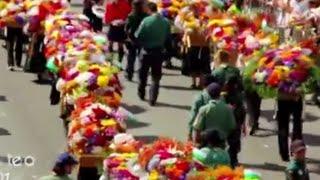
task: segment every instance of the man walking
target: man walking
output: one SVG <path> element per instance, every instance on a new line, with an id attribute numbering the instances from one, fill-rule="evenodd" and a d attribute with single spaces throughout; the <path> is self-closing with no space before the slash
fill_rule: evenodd
<path id="1" fill-rule="evenodd" d="M 22 54 L 23 48 L 23 44 L 21 41 L 23 38 L 23 31 L 21 27 L 7 27 L 7 42 L 8 62 L 8 70 L 13 71 L 15 64 L 19 69 L 21 66 Z"/>
<path id="2" fill-rule="evenodd" d="M 169 38 L 170 34 L 170 25 L 168 21 L 158 13 L 157 8 L 157 4 L 150 2 L 148 5 L 148 12 L 149 16 L 144 19 L 135 34 L 137 41 L 141 44 L 142 48 L 141 66 L 139 70 L 139 79 L 138 94 L 140 99 L 145 100 L 145 88 L 147 84 L 148 73 L 151 68 L 152 82 L 150 89 L 149 98 L 149 105 L 154 106 L 157 100 L 162 72 L 163 52 L 166 42 Z"/>
<path id="3" fill-rule="evenodd" d="M 197 117 L 193 123 L 193 141 L 197 143 L 201 143 L 201 138 L 200 134 L 205 131 L 211 129 L 219 130 L 218 131 L 223 139 L 227 139 L 233 132 L 236 128 L 236 123 L 233 111 L 229 105 L 225 103 L 225 101 L 220 99 L 221 87 L 218 83 L 212 83 L 207 87 L 207 91 L 211 99 L 208 104 L 201 107 Z"/>

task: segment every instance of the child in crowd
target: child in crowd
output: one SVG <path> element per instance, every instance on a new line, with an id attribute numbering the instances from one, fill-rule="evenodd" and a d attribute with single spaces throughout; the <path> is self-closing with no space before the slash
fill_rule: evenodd
<path id="1" fill-rule="evenodd" d="M 200 147 L 201 148 L 198 152 L 200 156 L 197 156 L 201 158 L 194 160 L 202 166 L 206 167 L 210 167 L 214 168 L 218 166 L 225 165 L 230 166 L 230 157 L 227 151 L 224 150 L 225 146 L 225 140 L 221 135 L 218 130 L 212 129 L 208 129 L 201 134 L 202 138 L 200 139 L 202 139 Z"/>
<path id="2" fill-rule="evenodd" d="M 292 142 L 291 147 L 291 153 L 293 158 L 289 164 L 288 165 L 286 172 L 287 180 L 308 180 L 310 179 L 308 169 L 307 169 L 305 160 L 306 158 L 306 147 L 303 141 L 301 140 L 296 140 Z"/>
<path id="3" fill-rule="evenodd" d="M 207 88 L 211 83 L 215 82 L 214 77 L 210 75 L 206 75 L 203 82 L 204 89 L 200 93 L 196 95 L 195 99 L 193 102 L 190 112 L 189 125 L 190 129 L 189 134 L 189 140 L 193 139 L 192 138 L 192 127 L 195 119 L 198 114 L 200 108 L 205 105 L 208 104 L 211 99 L 210 95 L 209 94 L 209 89 Z"/>
<path id="4" fill-rule="evenodd" d="M 42 177 L 38 180 L 72 180 L 69 176 L 72 172 L 73 168 L 78 164 L 78 161 L 72 156 L 68 153 L 67 152 L 60 154 L 56 162 L 52 171 L 53 172 L 52 175 Z"/>
<path id="5" fill-rule="evenodd" d="M 216 129 L 220 132 L 222 137 L 225 138 L 229 137 L 236 127 L 236 124 L 232 109 L 225 102 L 225 101 L 220 99 L 221 87 L 218 83 L 211 83 L 207 88 L 209 94 L 211 99 L 208 103 L 200 108 L 197 117 L 194 121 L 193 126 L 193 141 L 197 143 L 201 143 L 201 134 L 207 130 L 212 129 Z"/>

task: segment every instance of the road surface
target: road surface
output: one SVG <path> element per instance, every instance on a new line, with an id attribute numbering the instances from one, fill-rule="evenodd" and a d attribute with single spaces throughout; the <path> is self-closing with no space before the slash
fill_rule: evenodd
<path id="1" fill-rule="evenodd" d="M 6 54 L 4 49 L 0 49 L 0 140 L 1 144 L 0 153 L 0 177 L 10 176 L 9 180 L 31 180 L 46 174 L 48 174 L 57 155 L 65 149 L 66 145 L 66 140 L 64 135 L 62 121 L 58 118 L 59 112 L 58 106 L 50 106 L 48 97 L 50 86 L 45 84 L 38 84 L 35 80 L 36 78 L 34 74 L 28 74 L 20 71 L 10 72 L 6 70 Z M 182 76 L 178 70 L 166 70 L 161 83 L 162 85 L 160 92 L 159 101 L 157 107 L 151 107 L 145 102 L 141 102 L 136 95 L 137 84 L 136 77 L 133 82 L 122 81 L 125 87 L 124 94 L 123 105 L 135 114 L 140 122 L 129 125 L 129 132 L 134 134 L 137 138 L 147 141 L 151 141 L 160 136 L 166 136 L 176 138 L 180 140 L 186 140 L 188 112 L 194 96 L 198 91 L 190 90 L 190 79 Z M 242 151 L 240 155 L 240 160 L 246 167 L 255 169 L 261 172 L 264 180 L 280 180 L 284 179 L 284 175 L 285 163 L 281 162 L 278 152 L 276 133 L 276 123 L 272 119 L 274 102 L 271 100 L 264 100 L 262 107 L 261 126 L 265 129 L 258 132 L 258 136 L 252 137 L 243 137 Z M 311 179 L 316 180 L 320 179 L 320 114 L 319 108 L 307 106 L 305 110 L 304 137 L 308 146 L 308 165 L 311 172 Z M 27 162 L 19 164 L 13 162 L 21 157 Z M 175 64 L 179 64 L 178 60 Z"/>

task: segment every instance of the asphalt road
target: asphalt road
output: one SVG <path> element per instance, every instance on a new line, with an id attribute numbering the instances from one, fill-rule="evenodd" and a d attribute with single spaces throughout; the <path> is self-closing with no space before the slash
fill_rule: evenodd
<path id="1" fill-rule="evenodd" d="M 6 54 L 4 49 L 0 49 L 0 144 L 0 180 L 1 176 L 9 175 L 11 180 L 32 180 L 48 173 L 58 153 L 64 150 L 66 143 L 64 135 L 62 121 L 58 118 L 59 110 L 58 106 L 50 106 L 48 97 L 50 86 L 43 84 L 39 84 L 35 81 L 36 77 L 34 74 L 27 74 L 20 71 L 10 72 L 6 70 Z M 186 77 L 181 76 L 179 70 L 165 70 L 162 85 L 157 107 L 151 107 L 145 102 L 141 102 L 138 98 L 136 94 L 137 85 L 135 76 L 134 82 L 127 82 L 123 80 L 125 88 L 124 93 L 123 106 L 135 114 L 139 121 L 139 123 L 129 124 L 129 132 L 134 134 L 137 138 L 148 142 L 153 140 L 159 136 L 166 136 L 186 141 L 188 112 L 194 96 L 198 91 L 190 90 L 190 79 Z M 276 123 L 272 119 L 274 102 L 271 100 L 264 100 L 262 108 L 261 125 L 265 130 L 259 131 L 257 136 L 253 137 L 249 136 L 243 138 L 242 151 L 240 155 L 240 160 L 246 167 L 255 169 L 261 172 L 264 180 L 280 180 L 284 179 L 284 175 L 285 163 L 281 162 L 278 152 L 276 132 Z M 305 140 L 308 146 L 308 166 L 311 172 L 311 180 L 320 180 L 320 113 L 319 108 L 308 106 L 305 109 L 304 136 Z M 24 158 L 27 163 L 13 165 L 12 160 L 20 157 Z M 179 66 L 179 61 L 174 63 Z"/>

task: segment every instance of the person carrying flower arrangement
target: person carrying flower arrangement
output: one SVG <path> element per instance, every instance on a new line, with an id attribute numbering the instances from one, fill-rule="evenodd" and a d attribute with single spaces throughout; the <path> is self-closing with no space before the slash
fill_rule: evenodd
<path id="1" fill-rule="evenodd" d="M 240 151 L 241 147 L 241 133 L 244 128 L 246 112 L 245 111 L 244 104 L 242 79 L 240 74 L 240 70 L 232 65 L 231 64 L 231 55 L 227 52 L 222 50 L 218 51 L 217 62 L 217 67 L 213 70 L 212 74 L 217 80 L 222 87 L 222 95 L 224 100 L 228 105 L 232 107 L 235 120 L 236 120 L 236 128 L 232 132 L 230 136 L 228 136 L 229 152 L 231 158 L 232 166 L 236 166 L 238 164 L 238 160 L 237 155 Z"/>
<path id="2" fill-rule="evenodd" d="M 293 94 L 279 93 L 279 95 L 277 101 L 277 112 L 278 132 L 278 136 L 279 150 L 281 157 L 283 161 L 289 161 L 289 146 L 288 144 L 289 130 L 290 117 L 292 114 L 293 118 L 293 123 L 292 140 L 301 139 L 302 139 L 302 121 L 303 103 L 303 99 L 301 95 L 297 93 Z"/>
<path id="3" fill-rule="evenodd" d="M 201 86 L 201 81 L 204 75 L 206 74 L 210 74 L 210 58 L 211 60 L 210 53 L 209 42 L 201 30 L 197 29 L 193 29 L 193 30 L 189 32 L 185 32 L 184 38 L 183 42 L 187 47 L 185 58 L 183 61 L 182 75 L 186 75 L 191 76 L 192 80 L 191 88 L 195 89 L 196 88 L 200 88 Z"/>
<path id="4" fill-rule="evenodd" d="M 216 129 L 220 133 L 221 137 L 227 139 L 232 133 L 236 127 L 236 122 L 232 110 L 228 104 L 226 104 L 224 100 L 220 99 L 221 87 L 218 83 L 211 83 L 207 88 L 209 94 L 212 100 L 210 100 L 208 104 L 201 107 L 197 116 L 193 124 L 193 141 L 201 144 L 201 133 L 207 130 L 212 129 Z"/>
<path id="5" fill-rule="evenodd" d="M 179 14 L 176 18 L 174 24 L 179 29 L 183 32 L 182 43 L 182 47 L 183 59 L 182 64 L 181 73 L 186 76 L 191 76 L 192 80 L 191 88 L 195 89 L 197 88 L 201 88 L 202 80 L 205 75 L 210 73 L 210 60 L 211 58 L 209 44 L 210 46 L 209 40 L 206 36 L 203 26 L 204 24 L 200 22 L 201 17 L 201 13 L 195 3 L 191 5 L 182 9 Z"/>

